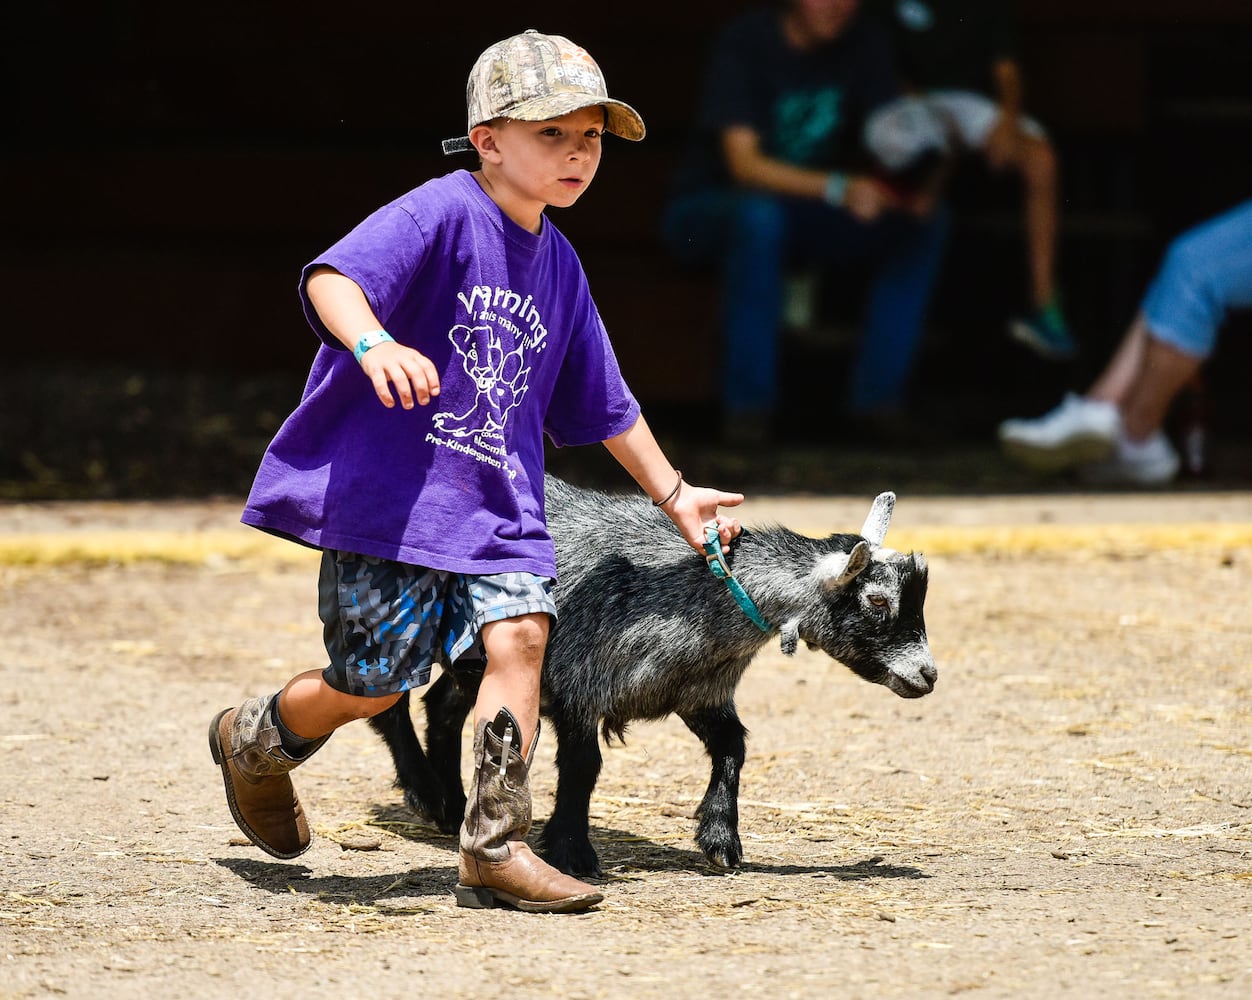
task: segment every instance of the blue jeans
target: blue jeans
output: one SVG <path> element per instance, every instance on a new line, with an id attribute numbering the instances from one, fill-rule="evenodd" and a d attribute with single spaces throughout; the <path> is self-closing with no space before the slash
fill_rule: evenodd
<path id="1" fill-rule="evenodd" d="M 1144 297 L 1141 308 L 1152 336 L 1189 355 L 1206 359 L 1213 353 L 1219 332 L 1228 312 L 1252 307 L 1252 201 L 1247 201 L 1182 233 L 1171 242 L 1160 267 Z"/>
<path id="2" fill-rule="evenodd" d="M 924 219 L 893 213 L 871 223 L 861 222 L 846 211 L 817 201 L 732 189 L 718 189 L 677 197 L 666 209 L 663 235 L 672 253 L 685 264 L 720 266 L 722 283 L 720 318 L 723 330 L 722 403 L 728 413 L 766 413 L 774 410 L 778 392 L 779 343 L 784 279 L 787 268 L 800 264 L 830 265 L 866 260 L 872 269 L 863 331 L 845 388 L 831 391 L 843 393 L 848 413 L 855 415 L 900 408 L 913 365 L 949 226 L 945 208 Z"/>

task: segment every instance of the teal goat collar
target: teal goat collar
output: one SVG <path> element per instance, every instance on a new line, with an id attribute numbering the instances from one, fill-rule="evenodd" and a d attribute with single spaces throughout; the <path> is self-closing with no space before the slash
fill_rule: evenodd
<path id="1" fill-rule="evenodd" d="M 750 597 L 732 573 L 722 551 L 720 536 L 716 525 L 705 525 L 705 543 L 706 561 L 714 576 L 724 581 L 738 605 L 759 629 L 768 633 L 771 629 Z"/>

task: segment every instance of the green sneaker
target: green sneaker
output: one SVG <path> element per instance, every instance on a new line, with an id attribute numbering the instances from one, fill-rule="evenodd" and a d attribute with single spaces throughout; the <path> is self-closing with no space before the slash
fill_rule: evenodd
<path id="1" fill-rule="evenodd" d="M 1026 346 L 1044 359 L 1058 361 L 1070 360 L 1077 354 L 1077 348 L 1059 307 L 1055 304 L 1051 304 L 1029 315 L 1012 319 L 1009 324 L 1009 336 Z"/>

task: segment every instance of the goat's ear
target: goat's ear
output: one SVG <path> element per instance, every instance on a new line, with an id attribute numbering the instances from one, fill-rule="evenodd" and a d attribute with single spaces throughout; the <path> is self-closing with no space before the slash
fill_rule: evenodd
<path id="1" fill-rule="evenodd" d="M 878 495 L 874 501 L 860 533 L 865 538 L 872 544 L 881 546 L 884 541 L 894 508 L 896 498 L 894 492 L 885 492 Z"/>
<path id="2" fill-rule="evenodd" d="M 868 566 L 871 560 L 870 544 L 863 540 L 858 542 L 850 552 L 831 557 L 825 561 L 822 567 L 825 573 L 821 586 L 827 591 L 834 590 L 847 585 Z"/>

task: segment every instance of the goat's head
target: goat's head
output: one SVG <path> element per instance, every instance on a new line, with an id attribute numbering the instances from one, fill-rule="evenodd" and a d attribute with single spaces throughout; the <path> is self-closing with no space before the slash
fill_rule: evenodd
<path id="1" fill-rule="evenodd" d="M 932 692 L 937 674 L 927 637 L 923 611 L 928 582 L 928 567 L 922 554 L 901 553 L 882 546 L 896 497 L 888 492 L 877 497 L 860 535 L 832 535 L 826 540 L 831 548 L 813 565 L 810 582 L 815 606 L 790 626 L 790 645 L 798 638 L 832 656 L 869 681 L 882 684 L 904 698 L 919 697 Z M 785 626 L 783 640 L 788 645 L 789 635 Z"/>

